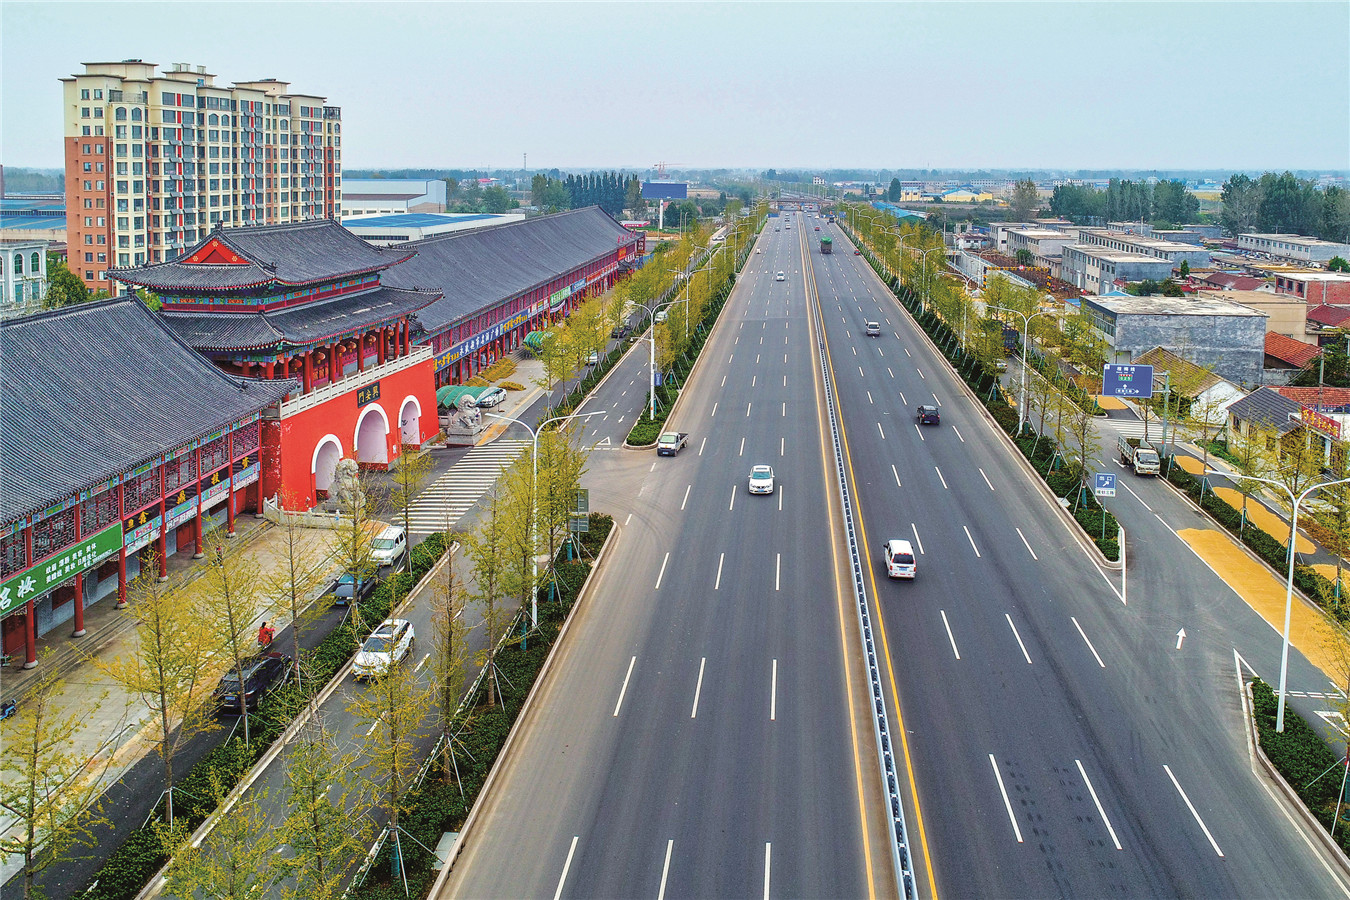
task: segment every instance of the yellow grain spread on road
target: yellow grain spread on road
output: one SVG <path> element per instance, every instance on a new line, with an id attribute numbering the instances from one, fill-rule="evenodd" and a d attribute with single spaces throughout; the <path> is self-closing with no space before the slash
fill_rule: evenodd
<path id="1" fill-rule="evenodd" d="M 1203 461 L 1189 456 L 1179 454 L 1174 457 L 1176 465 L 1192 475 L 1202 475 L 1205 467 Z"/>
<path id="2" fill-rule="evenodd" d="M 1280 633 L 1283 629 L 1286 588 L 1284 580 L 1278 579 L 1239 548 L 1227 534 L 1211 529 L 1184 529 L 1176 532 L 1250 607 Z M 1334 632 L 1323 616 L 1296 596 L 1291 609 L 1290 642 L 1332 680 L 1338 683 L 1344 679 L 1339 674 L 1335 653 L 1329 649 L 1334 639 Z M 1268 678 L 1275 673 L 1261 673 Z"/>
<path id="3" fill-rule="evenodd" d="M 1287 545 L 1289 530 L 1289 522 L 1272 512 L 1255 500 L 1249 500 L 1247 507 L 1248 522 L 1255 525 L 1278 541 L 1282 545 Z M 1241 510 L 1243 501 L 1242 493 L 1232 488 L 1216 487 L 1213 492 L 1236 509 Z M 1315 545 L 1301 533 L 1296 537 L 1296 548 L 1299 553 L 1311 554 L 1316 551 Z"/>
<path id="4" fill-rule="evenodd" d="M 1121 399 L 1111 396 L 1099 395 L 1095 397 L 1097 402 L 1103 409 L 1110 410 L 1123 410 L 1129 408 Z"/>

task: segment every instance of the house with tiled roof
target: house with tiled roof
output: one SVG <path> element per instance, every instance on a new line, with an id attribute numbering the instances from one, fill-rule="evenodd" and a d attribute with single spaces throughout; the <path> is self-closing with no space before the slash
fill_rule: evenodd
<path id="1" fill-rule="evenodd" d="M 158 294 L 164 325 L 227 373 L 248 378 L 299 382 L 264 425 L 262 489 L 265 497 L 277 496 L 287 508 L 310 508 L 329 494 L 339 460 L 350 457 L 366 467 L 383 468 L 397 461 L 405 447 L 416 447 L 439 432 L 430 349 L 413 343 L 414 315 L 440 298 L 439 290 L 384 286 L 381 275 L 414 256 L 416 251 L 375 248 L 329 219 L 298 223 L 218 229 L 176 261 L 109 270 L 110 279 Z"/>
<path id="2" fill-rule="evenodd" d="M 1323 386 L 1291 386 L 1287 385 L 1276 388 L 1280 394 L 1302 405 L 1320 412 L 1333 413 L 1350 413 L 1350 388 Z"/>
<path id="3" fill-rule="evenodd" d="M 1330 460 L 1333 447 L 1340 442 L 1350 425 L 1350 407 L 1328 406 L 1327 397 L 1334 396 L 1337 401 L 1350 400 L 1350 390 L 1344 395 L 1332 395 L 1337 389 L 1323 388 L 1323 402 L 1317 400 L 1317 388 L 1263 387 L 1228 406 L 1228 425 L 1230 443 L 1235 435 L 1248 439 L 1259 437 L 1263 432 L 1284 447 L 1295 447 L 1302 451 L 1312 441 L 1324 460 Z"/>
<path id="4" fill-rule="evenodd" d="M 205 359 L 135 297 L 121 297 L 0 321 L 0 353 L 5 373 L 0 380 L 0 409 L 5 412 L 0 437 L 0 636 L 5 651 L 36 664 L 35 638 L 67 622 L 82 635 L 85 608 L 96 602 L 125 602 L 127 583 L 140 572 L 142 554 L 163 576 L 169 555 L 199 552 L 204 533 L 219 526 L 232 534 L 237 513 L 260 511 L 261 444 L 263 421 L 297 385 L 288 379 L 258 380 L 227 373 Z"/>
<path id="5" fill-rule="evenodd" d="M 1228 406 L 1246 395 L 1241 387 L 1217 374 L 1213 369 L 1201 366 L 1165 348 L 1156 347 L 1136 357 L 1135 363 L 1153 366 L 1156 377 L 1170 376 L 1170 389 L 1188 402 L 1193 417 L 1202 418 L 1214 426 L 1226 422 Z"/>
<path id="6" fill-rule="evenodd" d="M 1264 366 L 1268 382 L 1286 380 L 1305 368 L 1320 355 L 1321 349 L 1316 345 L 1297 340 L 1271 331 L 1265 338 L 1265 359 Z"/>

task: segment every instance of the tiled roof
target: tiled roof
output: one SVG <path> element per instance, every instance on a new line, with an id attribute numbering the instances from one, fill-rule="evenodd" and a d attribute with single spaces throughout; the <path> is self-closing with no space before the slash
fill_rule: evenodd
<path id="1" fill-rule="evenodd" d="M 1266 281 L 1252 276 L 1229 273 L 1213 273 L 1202 279 L 1204 283 L 1227 290 L 1254 290 Z"/>
<path id="2" fill-rule="evenodd" d="M 381 287 L 372 290 L 271 312 L 242 314 L 218 313 L 166 312 L 162 314 L 168 327 L 189 345 L 203 351 L 275 348 L 279 351 L 324 342 L 346 333 L 362 331 L 395 321 L 434 302 L 439 296 L 437 292 L 417 291 Z"/>
<path id="3" fill-rule="evenodd" d="M 186 260 L 211 241 L 218 241 L 243 260 L 243 264 L 196 264 L 177 261 L 109 270 L 109 277 L 121 282 L 160 291 L 173 290 L 220 290 L 241 289 L 275 283 L 293 285 L 314 283 L 382 269 L 407 259 L 411 252 L 373 247 L 332 220 L 322 219 L 292 224 L 242 227 L 216 230 L 182 257 Z"/>
<path id="4" fill-rule="evenodd" d="M 44 508 L 138 464 L 265 408 L 296 388 L 294 382 L 241 379 L 222 372 L 172 334 L 158 317 L 135 298 L 116 298 L 25 317 L 0 320 L 0 510 L 0 523 L 7 523 Z"/>
<path id="5" fill-rule="evenodd" d="M 1321 348 L 1274 332 L 1265 335 L 1265 355 L 1289 364 L 1294 367 L 1301 368 L 1307 365 L 1321 353 Z"/>
<path id="6" fill-rule="evenodd" d="M 1238 418 L 1274 428 L 1280 434 L 1284 434 L 1298 426 L 1301 407 L 1299 403 L 1282 395 L 1272 388 L 1264 386 L 1236 401 L 1227 408 L 1230 415 Z"/>
<path id="7" fill-rule="evenodd" d="M 1308 310 L 1307 319 L 1316 323 L 1332 327 L 1340 327 L 1350 316 L 1350 307 L 1326 305 L 1319 305 Z"/>
<path id="8" fill-rule="evenodd" d="M 1221 376 L 1161 347 L 1156 347 L 1136 357 L 1134 363 L 1139 364 L 1152 365 L 1156 370 L 1170 372 L 1172 377 L 1172 388 L 1188 396 L 1195 397 L 1226 380 Z"/>
<path id="9" fill-rule="evenodd" d="M 416 250 L 416 256 L 382 275 L 384 285 L 442 291 L 445 296 L 417 314 L 424 331 L 434 334 L 455 321 L 530 290 L 563 274 L 613 252 L 619 245 L 633 242 L 638 238 L 597 207 L 587 208 L 472 230 L 449 233 L 402 245 L 396 249 Z"/>
<path id="10" fill-rule="evenodd" d="M 1350 388 L 1303 386 L 1281 386 L 1276 389 L 1281 395 L 1309 408 L 1338 412 L 1350 410 Z"/>

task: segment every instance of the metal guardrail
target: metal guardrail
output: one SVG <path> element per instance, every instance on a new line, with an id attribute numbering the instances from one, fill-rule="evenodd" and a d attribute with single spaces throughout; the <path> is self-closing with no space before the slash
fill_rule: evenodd
<path id="1" fill-rule="evenodd" d="M 824 336 L 824 327 L 817 298 L 812 313 L 817 329 L 817 351 L 819 367 L 824 380 L 826 403 L 835 470 L 846 531 L 850 570 L 858 617 L 865 648 L 875 733 L 882 775 L 887 791 L 891 829 L 890 843 L 897 879 L 906 898 L 915 898 L 915 883 L 907 831 L 899 789 L 899 777 L 883 691 L 883 684 L 877 655 L 853 505 L 842 441 L 840 423 Z"/>

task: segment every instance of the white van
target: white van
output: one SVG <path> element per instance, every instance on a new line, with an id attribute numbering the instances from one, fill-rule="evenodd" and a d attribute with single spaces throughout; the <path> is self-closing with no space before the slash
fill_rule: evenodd
<path id="1" fill-rule="evenodd" d="M 900 539 L 887 541 L 883 551 L 887 569 L 887 573 L 890 578 L 899 578 L 914 579 L 916 574 L 916 559 L 910 542 Z"/>
<path id="2" fill-rule="evenodd" d="M 407 544 L 405 532 L 400 526 L 387 526 L 371 543 L 371 557 L 379 567 L 392 566 L 402 559 L 407 550 Z"/>

